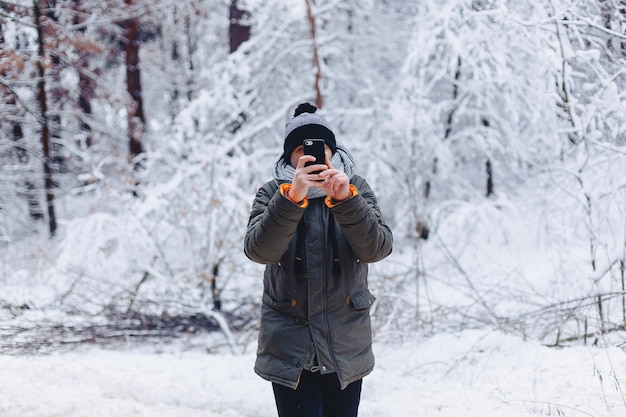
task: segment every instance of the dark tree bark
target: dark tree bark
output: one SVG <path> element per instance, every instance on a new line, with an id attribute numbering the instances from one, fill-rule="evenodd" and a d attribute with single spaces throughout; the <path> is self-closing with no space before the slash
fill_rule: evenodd
<path id="1" fill-rule="evenodd" d="M 76 69 L 79 76 L 79 83 L 78 81 L 79 93 L 78 104 L 81 111 L 80 125 L 80 129 L 85 135 L 85 144 L 88 148 L 93 144 L 92 133 L 92 129 L 88 121 L 89 116 L 92 114 L 91 100 L 95 97 L 95 82 L 90 76 L 86 75 L 85 68 L 88 67 L 90 55 L 86 50 L 82 49 L 76 64 Z M 82 4 L 82 0 L 74 0 L 73 10 L 76 11 L 73 23 L 77 25 L 83 23 L 86 14 Z M 80 34 L 86 33 L 86 27 L 78 30 Z"/>
<path id="2" fill-rule="evenodd" d="M 5 104 L 11 120 L 8 120 L 8 136 L 13 140 L 13 150 L 18 162 L 22 164 L 27 164 L 30 159 L 26 145 L 24 143 L 24 132 L 21 124 L 18 120 L 19 111 L 17 101 L 14 93 L 10 87 L 0 84 L 0 93 Z M 0 52 L 0 76 L 7 81 L 12 79 L 24 71 L 24 62 L 15 51 L 6 49 Z M 36 186 L 29 180 L 20 181 L 18 194 L 24 197 L 28 204 L 30 217 L 34 220 L 39 220 L 45 217 L 41 207 Z M 2 21 L 0 18 L 0 45 L 4 45 L 5 43 Z M 0 120 L 0 128 L 5 129 L 3 125 L 4 121 Z"/>
<path id="3" fill-rule="evenodd" d="M 492 165 L 491 161 L 488 159 L 486 162 L 487 186 L 486 184 L 486 195 L 487 197 L 491 196 L 494 192 L 493 176 Z"/>
<path id="4" fill-rule="evenodd" d="M 145 129 L 145 118 L 143 109 L 141 77 L 140 69 L 139 54 L 140 41 L 139 22 L 138 18 L 134 17 L 125 21 L 124 25 L 125 33 L 124 41 L 126 57 L 126 70 L 127 90 L 131 99 L 128 110 L 129 155 L 132 162 L 136 156 L 144 152 L 143 143 L 143 136 Z M 134 5 L 134 0 L 125 0 L 125 3 L 131 10 Z"/>
<path id="5" fill-rule="evenodd" d="M 461 75 L 462 60 L 459 55 L 457 62 L 457 68 L 455 72 L 454 80 L 453 91 L 452 97 L 453 101 L 456 101 L 458 97 L 458 88 Z M 454 121 L 454 116 L 456 112 L 457 108 L 453 107 L 449 112 L 446 124 L 446 128 L 444 136 L 444 140 L 449 138 L 452 130 L 452 126 Z"/>
<path id="6" fill-rule="evenodd" d="M 490 158 L 488 158 L 485 166 L 487 179 L 486 186 L 486 195 L 487 197 L 491 196 L 494 192 L 493 169 L 492 163 Z M 487 118 L 482 118 L 481 123 L 484 128 L 489 129 L 491 124 Z"/>
<path id="7" fill-rule="evenodd" d="M 41 2 L 40 12 L 45 16 L 46 28 L 44 43 L 49 39 L 58 44 L 56 46 L 52 46 L 47 49 L 47 58 L 50 64 L 46 70 L 47 76 L 50 81 L 46 83 L 48 104 L 48 127 L 50 138 L 50 157 L 49 162 L 50 168 L 54 174 L 63 174 L 68 172 L 67 162 L 62 154 L 64 144 L 61 136 L 63 122 L 61 116 L 62 101 L 67 97 L 67 90 L 61 85 L 60 78 L 60 73 L 62 64 L 60 44 L 65 42 L 64 38 L 61 42 L 62 36 L 58 31 L 58 25 L 57 0 L 47 0 Z M 59 186 L 53 180 L 53 187 Z"/>
<path id="8" fill-rule="evenodd" d="M 85 143 L 88 148 L 93 144 L 92 134 L 92 130 L 87 118 L 92 113 L 91 100 L 94 96 L 94 80 L 84 74 L 84 71 L 81 71 L 82 66 L 78 71 L 79 75 L 79 91 L 80 89 L 78 103 L 82 113 L 80 124 L 80 129 L 85 135 Z M 81 63 L 83 60 L 81 57 Z"/>
<path id="9" fill-rule="evenodd" d="M 623 24 L 611 24 L 616 20 L 622 20 L 626 18 L 626 1 L 617 2 L 605 0 L 597 0 L 600 6 L 603 25 L 609 30 L 613 30 L 617 27 L 623 26 Z M 606 44 L 609 51 L 624 55 L 626 44 L 625 40 L 613 37 L 608 37 Z"/>
<path id="10" fill-rule="evenodd" d="M 52 179 L 50 148 L 50 136 L 48 112 L 46 89 L 46 81 L 45 66 L 46 58 L 44 42 L 45 25 L 46 17 L 42 15 L 42 8 L 47 6 L 47 0 L 40 0 L 40 3 L 34 2 L 34 20 L 37 32 L 38 52 L 38 59 L 37 63 L 38 73 L 38 100 L 40 109 L 41 139 L 43 154 L 44 176 L 48 216 L 49 229 L 50 237 L 54 236 L 57 228 L 54 204 L 53 181 Z"/>
<path id="11" fill-rule="evenodd" d="M 237 4 L 237 0 L 232 0 L 229 9 L 229 16 L 230 20 L 229 29 L 230 53 L 235 52 L 243 42 L 249 40 L 250 36 L 250 26 L 245 23 L 249 16 L 247 11 L 239 9 Z"/>
<path id="12" fill-rule="evenodd" d="M 461 75 L 462 61 L 460 55 L 457 60 L 457 66 L 454 77 L 454 83 L 453 87 L 452 96 L 453 102 L 457 100 L 459 93 L 459 83 Z M 451 133 L 454 120 L 454 116 L 456 112 L 457 108 L 453 107 L 450 111 L 447 118 L 445 128 L 444 138 L 443 139 L 444 141 L 448 139 Z M 429 199 L 432 188 L 431 180 L 427 180 L 424 186 L 424 197 L 427 201 Z M 434 157 L 431 169 L 431 173 L 434 177 L 437 173 L 438 167 L 438 159 Z"/>

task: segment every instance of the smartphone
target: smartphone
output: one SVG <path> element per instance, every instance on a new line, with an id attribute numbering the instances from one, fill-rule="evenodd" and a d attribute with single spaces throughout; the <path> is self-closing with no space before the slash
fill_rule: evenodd
<path id="1" fill-rule="evenodd" d="M 311 155 L 316 158 L 315 162 L 306 162 L 305 166 L 316 164 L 325 164 L 325 141 L 322 139 L 305 139 L 303 143 L 304 153 L 306 155 Z M 315 174 L 319 173 L 321 171 L 316 171 Z"/>

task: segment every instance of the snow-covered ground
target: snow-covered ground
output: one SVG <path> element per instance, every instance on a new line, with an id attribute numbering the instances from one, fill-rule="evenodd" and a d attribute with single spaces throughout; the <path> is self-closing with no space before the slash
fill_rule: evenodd
<path id="1" fill-rule="evenodd" d="M 379 341 L 374 344 L 378 362 L 375 370 L 364 382 L 360 417 L 405 416 L 478 417 L 502 416 L 509 417 L 544 416 L 575 417 L 626 416 L 626 352 L 616 347 L 605 348 L 585 346 L 556 349 L 495 332 L 466 331 L 459 334 L 441 334 L 422 342 L 406 342 L 400 345 Z M 246 416 L 267 417 L 276 415 L 270 384 L 253 374 L 254 354 L 250 348 L 247 353 L 208 353 L 201 348 L 185 349 L 181 344 L 163 346 L 147 345 L 114 349 L 83 348 L 70 352 L 38 356 L 0 356 L 0 417 L 94 417 L 98 416 L 135 417 L 237 417 Z"/>

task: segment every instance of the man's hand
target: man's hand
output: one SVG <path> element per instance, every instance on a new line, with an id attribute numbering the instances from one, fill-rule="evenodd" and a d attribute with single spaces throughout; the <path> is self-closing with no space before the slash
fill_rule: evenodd
<path id="1" fill-rule="evenodd" d="M 314 185 L 318 187 L 324 191 L 326 195 L 330 196 L 334 201 L 342 201 L 347 199 L 352 195 L 349 186 L 349 178 L 343 171 L 335 169 L 327 156 L 326 161 L 327 169 L 319 173 L 319 177 L 322 181 Z"/>
<path id="2" fill-rule="evenodd" d="M 299 158 L 295 171 L 294 178 L 292 182 L 292 186 L 288 192 L 288 196 L 293 202 L 297 203 L 304 200 L 311 186 L 321 187 L 322 173 L 328 171 L 328 165 L 318 164 L 305 166 L 305 162 L 314 162 L 316 157 L 309 155 L 304 155 Z M 315 171 L 322 171 L 318 174 L 314 174 Z M 327 158 L 327 164 L 329 163 Z"/>

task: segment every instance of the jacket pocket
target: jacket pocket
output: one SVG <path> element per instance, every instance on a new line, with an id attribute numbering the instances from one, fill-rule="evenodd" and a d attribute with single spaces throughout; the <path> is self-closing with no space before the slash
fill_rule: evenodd
<path id="1" fill-rule="evenodd" d="M 364 310 L 369 308 L 374 302 L 376 298 L 368 289 L 364 289 L 355 293 L 350 296 L 350 303 L 354 309 L 359 310 Z"/>
<path id="2" fill-rule="evenodd" d="M 281 311 L 294 308 L 296 304 L 295 300 L 279 301 L 274 300 L 270 295 L 265 292 L 263 292 L 262 302 L 276 310 Z"/>

